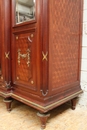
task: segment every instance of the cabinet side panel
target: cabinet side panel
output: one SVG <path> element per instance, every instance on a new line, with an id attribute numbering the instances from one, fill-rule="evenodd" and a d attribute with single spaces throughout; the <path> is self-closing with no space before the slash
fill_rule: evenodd
<path id="1" fill-rule="evenodd" d="M 49 86 L 53 89 L 51 90 L 58 88 L 56 89 L 66 88 L 63 86 L 68 86 L 72 84 L 77 82 L 79 79 L 79 59 L 80 41 L 80 9 L 81 1 L 79 0 L 50 0 L 49 11 L 49 65 L 50 63 L 49 72 Z M 67 88 L 68 90 L 68 87 Z"/>
<path id="2" fill-rule="evenodd" d="M 0 70 L 1 68 L 1 30 L 0 32 Z M 1 20 L 1 7 L 0 9 L 0 22 Z M 1 0 L 0 2 L 0 8 L 1 6 Z M 0 23 L 0 27 L 1 29 L 1 25 Z M 1 73 L 1 69 L 0 71 Z"/>

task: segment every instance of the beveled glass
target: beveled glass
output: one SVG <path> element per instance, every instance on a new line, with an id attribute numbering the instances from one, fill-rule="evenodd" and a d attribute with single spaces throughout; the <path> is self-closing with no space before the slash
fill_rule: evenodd
<path id="1" fill-rule="evenodd" d="M 23 22 L 35 20 L 35 4 L 36 0 L 16 0 L 16 24 L 23 23 Z"/>

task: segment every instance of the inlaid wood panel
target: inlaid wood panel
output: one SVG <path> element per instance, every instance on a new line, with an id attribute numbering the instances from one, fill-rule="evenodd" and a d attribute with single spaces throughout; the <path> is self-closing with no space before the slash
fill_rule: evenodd
<path id="1" fill-rule="evenodd" d="M 35 64 L 36 65 L 36 40 L 35 42 L 36 38 L 36 35 L 35 30 L 33 31 L 23 32 L 15 35 L 15 58 L 16 56 L 15 63 L 15 69 L 14 71 L 16 84 L 20 84 L 25 86 L 23 87 L 26 88 L 26 86 L 31 89 L 35 89 L 36 85 L 36 71 L 35 66 L 36 68 Z M 33 60 L 34 58 L 35 60 Z"/>
<path id="2" fill-rule="evenodd" d="M 77 23 L 79 23 L 80 15 L 80 4 L 79 0 L 59 0 L 58 2 L 55 0 L 51 0 L 50 3 L 49 9 L 50 13 L 49 17 L 50 19 L 49 32 L 50 35 L 49 36 L 50 45 L 49 49 L 50 55 L 49 59 L 51 64 L 50 69 L 49 68 L 51 82 L 50 86 L 54 89 L 55 88 L 63 88 L 63 86 L 72 84 L 78 81 L 78 71 L 79 61 L 79 49 L 80 45 L 79 40 L 79 30 L 80 30 L 79 26 L 81 26 Z M 52 51 L 52 55 L 51 53 Z"/>

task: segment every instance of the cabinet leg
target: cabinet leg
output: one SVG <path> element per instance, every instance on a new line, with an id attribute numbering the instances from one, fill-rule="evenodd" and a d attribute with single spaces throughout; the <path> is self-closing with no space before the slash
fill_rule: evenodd
<path id="1" fill-rule="evenodd" d="M 12 99 L 10 98 L 6 98 L 3 100 L 6 105 L 7 111 L 11 111 L 11 107 Z"/>
<path id="2" fill-rule="evenodd" d="M 46 124 L 47 120 L 50 115 L 50 114 L 39 113 L 38 111 L 37 115 L 40 119 L 41 123 L 41 128 L 42 130 L 46 128 Z"/>
<path id="3" fill-rule="evenodd" d="M 71 100 L 71 106 L 72 110 L 75 110 L 77 101 L 77 98 L 75 98 Z"/>

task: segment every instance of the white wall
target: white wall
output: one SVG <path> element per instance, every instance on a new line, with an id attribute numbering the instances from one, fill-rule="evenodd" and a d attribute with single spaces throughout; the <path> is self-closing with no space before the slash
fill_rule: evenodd
<path id="1" fill-rule="evenodd" d="M 82 55 L 81 62 L 82 60 L 81 65 L 81 87 L 83 91 L 83 94 L 80 95 L 80 98 L 78 104 L 80 107 L 87 107 L 87 0 L 82 0 L 84 1 L 83 14 L 83 28 L 82 43 Z"/>

